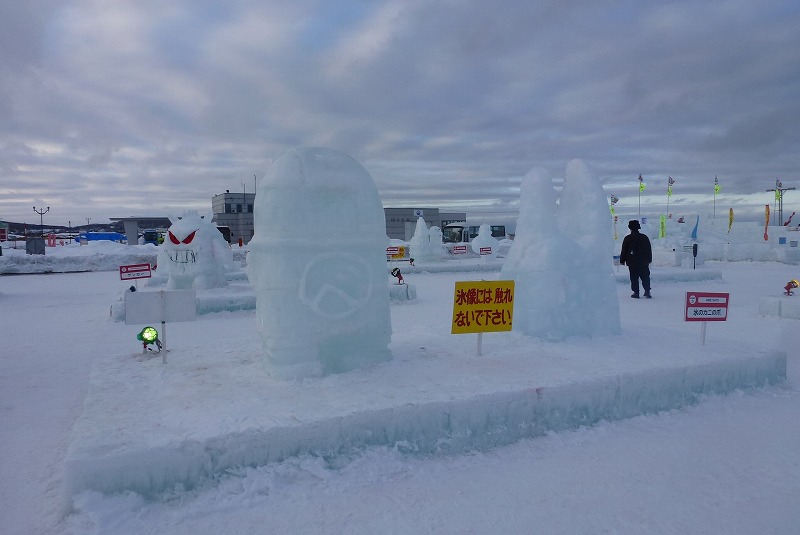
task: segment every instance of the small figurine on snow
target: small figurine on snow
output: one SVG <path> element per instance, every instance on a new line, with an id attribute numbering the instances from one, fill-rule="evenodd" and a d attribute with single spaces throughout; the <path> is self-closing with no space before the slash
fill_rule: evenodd
<path id="1" fill-rule="evenodd" d="M 391 275 L 397 278 L 398 280 L 397 284 L 399 285 L 404 284 L 404 280 L 399 268 L 396 267 L 391 270 Z"/>
<path id="2" fill-rule="evenodd" d="M 790 296 L 795 294 L 792 290 L 797 288 L 800 286 L 800 282 L 796 279 L 793 279 L 788 282 L 784 288 L 785 292 L 785 295 L 789 295 Z"/>

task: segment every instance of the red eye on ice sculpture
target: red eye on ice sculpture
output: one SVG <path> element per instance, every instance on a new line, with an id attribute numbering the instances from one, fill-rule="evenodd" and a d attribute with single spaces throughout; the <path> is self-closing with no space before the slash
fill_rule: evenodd
<path id="1" fill-rule="evenodd" d="M 187 244 L 191 243 L 197 231 L 196 230 L 192 232 L 181 241 L 170 231 L 168 233 L 170 241 L 174 244 L 178 245 L 182 243 Z"/>

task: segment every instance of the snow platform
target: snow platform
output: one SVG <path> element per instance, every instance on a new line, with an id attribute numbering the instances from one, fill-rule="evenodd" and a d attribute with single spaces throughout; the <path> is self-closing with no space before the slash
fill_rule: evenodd
<path id="1" fill-rule="evenodd" d="M 768 315 L 777 316 L 790 319 L 800 319 L 800 292 L 796 292 L 793 296 L 773 296 L 763 297 L 759 303 L 759 313 L 763 315 Z"/>
<path id="2" fill-rule="evenodd" d="M 300 381 L 281 381 L 270 378 L 260 363 L 261 350 L 248 342 L 229 352 L 173 349 L 165 366 L 160 357 L 142 361 L 130 354 L 104 357 L 93 368 L 83 412 L 75 424 L 65 463 L 66 499 L 87 489 L 107 493 L 134 491 L 148 498 L 173 489 L 188 489 L 237 467 L 262 465 L 306 454 L 342 461 L 366 447 L 379 445 L 414 454 L 456 454 L 508 444 L 520 439 L 676 408 L 697 402 L 703 396 L 778 383 L 786 379 L 787 353 L 710 339 L 700 352 L 697 337 L 665 329 L 655 333 L 623 332 L 620 336 L 551 343 L 512 333 L 486 333 L 483 340 L 484 356 L 476 357 L 474 335 L 443 337 L 440 343 L 392 341 L 393 360 L 364 370 Z"/>

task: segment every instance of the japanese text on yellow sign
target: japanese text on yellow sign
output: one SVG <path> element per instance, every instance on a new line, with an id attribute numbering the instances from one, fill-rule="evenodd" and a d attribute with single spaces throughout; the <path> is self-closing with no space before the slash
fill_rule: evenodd
<path id="1" fill-rule="evenodd" d="M 514 280 L 505 281 L 471 281 L 455 282 L 455 288 L 452 325 L 451 334 L 457 334 L 508 331 L 512 330 Z"/>

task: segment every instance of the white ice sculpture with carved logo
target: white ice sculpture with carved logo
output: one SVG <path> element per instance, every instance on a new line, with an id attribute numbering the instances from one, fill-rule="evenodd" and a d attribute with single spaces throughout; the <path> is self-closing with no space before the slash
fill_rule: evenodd
<path id="1" fill-rule="evenodd" d="M 158 272 L 163 278 L 166 269 L 167 289 L 204 289 L 227 286 L 227 273 L 233 269 L 233 257 L 229 245 L 211 221 L 200 217 L 197 212 L 187 212 L 181 217 L 175 218 L 166 235 L 163 244 L 159 246 L 160 251 L 157 259 Z"/>
<path id="2" fill-rule="evenodd" d="M 391 335 L 387 265 L 385 259 L 386 239 L 384 212 L 372 177 L 358 162 L 343 153 L 323 148 L 302 148 L 289 151 L 274 162 L 258 184 L 254 207 L 255 234 L 249 245 L 248 277 L 256 293 L 256 315 L 265 353 L 264 364 L 270 374 L 278 378 L 290 379 L 344 372 L 391 359 L 388 347 Z M 307 229 L 316 229 L 318 233 L 308 233 Z"/>

